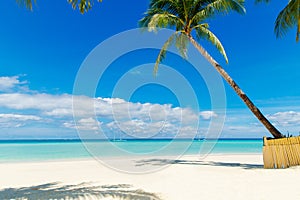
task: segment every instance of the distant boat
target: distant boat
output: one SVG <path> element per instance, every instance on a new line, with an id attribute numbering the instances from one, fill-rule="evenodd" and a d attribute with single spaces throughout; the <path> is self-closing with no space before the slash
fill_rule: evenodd
<path id="1" fill-rule="evenodd" d="M 127 140 L 121 138 L 121 134 L 120 133 L 119 138 L 116 138 L 116 134 L 114 132 L 114 137 L 112 141 L 115 142 L 123 142 Z"/>
<path id="2" fill-rule="evenodd" d="M 200 135 L 201 134 L 197 134 L 194 138 L 194 140 L 201 141 L 205 140 L 205 138 L 201 138 Z"/>
<path id="3" fill-rule="evenodd" d="M 123 142 L 128 140 L 124 139 L 120 138 L 121 139 L 114 139 L 111 141 L 116 142 Z"/>

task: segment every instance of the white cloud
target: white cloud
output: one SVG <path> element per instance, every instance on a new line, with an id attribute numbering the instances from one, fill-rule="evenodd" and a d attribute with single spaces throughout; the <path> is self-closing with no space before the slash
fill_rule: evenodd
<path id="1" fill-rule="evenodd" d="M 74 96 L 70 94 L 55 95 L 51 94 L 32 92 L 28 93 L 14 92 L 9 92 L 0 94 L 0 109 L 13 112 L 22 113 L 22 115 L 12 114 L 0 114 L 0 119 L 1 127 L 12 127 L 23 126 L 29 123 L 33 123 L 42 122 L 47 123 L 47 126 L 81 130 L 88 131 L 98 131 L 100 127 L 106 130 L 121 132 L 137 137 L 147 137 L 158 136 L 172 137 L 179 133 L 185 135 L 186 137 L 195 135 L 198 127 L 199 117 L 206 121 L 218 116 L 213 111 L 205 111 L 198 113 L 189 108 L 174 107 L 170 104 L 139 103 L 129 102 L 119 98 L 91 98 L 84 96 Z M 14 88 L 25 84 L 27 82 L 20 82 L 18 76 L 12 77 L 0 77 L 0 89 L 5 90 L 10 90 Z M 73 111 L 75 111 L 76 121 L 76 127 L 73 119 Z M 75 103 L 73 106 L 73 99 Z"/>
<path id="2" fill-rule="evenodd" d="M 0 114 L 0 128 L 17 128 L 23 126 L 24 126 L 29 123 L 31 123 L 34 121 L 38 121 L 42 120 L 42 118 L 37 116 L 32 115 L 28 115 L 12 114 Z"/>
<path id="3" fill-rule="evenodd" d="M 3 76 L 5 77 L 0 77 L 0 91 L 5 92 L 11 91 L 11 90 L 17 86 L 18 86 L 28 83 L 25 81 L 21 81 L 19 80 L 19 76 L 14 76 L 8 77 L 10 76 Z"/>
<path id="4" fill-rule="evenodd" d="M 282 126 L 300 125 L 300 112 L 291 111 L 288 111 L 284 112 L 278 112 L 274 114 L 269 115 L 268 118 L 274 122 L 274 123 L 279 125 Z"/>
<path id="5" fill-rule="evenodd" d="M 159 105 L 161 104 L 141 103 L 137 103 L 127 102 L 123 100 L 119 99 L 104 99 L 98 98 L 96 104 L 96 111 L 97 115 L 101 116 L 105 116 L 109 117 L 118 121 L 127 121 L 136 119 L 141 120 L 145 122 L 170 121 L 174 121 L 186 124 L 192 123 L 192 121 L 198 120 L 198 115 L 189 108 L 181 108 L 177 107 L 173 108 L 171 104 L 167 104 Z"/>
<path id="6" fill-rule="evenodd" d="M 107 128 L 111 130 L 110 132 L 116 132 L 114 133 L 120 132 L 125 133 L 130 136 L 137 138 L 164 138 L 162 137 L 173 138 L 175 137 L 180 138 L 188 138 L 193 137 L 197 134 L 198 128 L 197 126 L 187 125 L 183 125 L 179 123 L 173 123 L 166 121 L 147 123 L 141 120 L 133 120 L 131 121 L 118 122 L 114 121 L 113 122 L 106 124 Z"/>
<path id="7" fill-rule="evenodd" d="M 76 124 L 72 121 L 66 122 L 63 123 L 63 126 L 67 128 L 77 129 L 87 131 L 98 131 L 102 123 L 92 118 L 83 118 L 79 120 L 78 120 Z"/>
<path id="8" fill-rule="evenodd" d="M 80 130 L 95 132 L 100 128 L 109 132 L 124 132 L 136 137 L 173 137 L 178 134 L 182 137 L 188 137 L 193 136 L 197 132 L 205 135 L 211 119 L 221 119 L 221 114 L 208 110 L 197 113 L 193 110 L 189 108 L 174 107 L 169 104 L 139 103 L 129 102 L 119 98 L 91 98 L 84 96 L 73 96 L 69 94 L 55 95 L 30 91 L 27 87 L 27 81 L 21 81 L 19 76 L 4 76 L 0 78 L 0 128 L 13 128 L 22 127 L 30 124 L 35 126 L 29 127 L 41 127 L 46 130 L 48 128 L 65 128 L 64 130 L 71 132 L 78 128 Z M 284 133 L 287 131 L 294 133 L 299 131 L 300 119 L 300 101 L 299 97 L 290 97 L 292 98 L 258 101 L 261 109 L 272 123 Z M 268 135 L 268 132 L 252 114 L 247 108 L 241 109 L 231 109 L 227 110 L 226 122 L 223 131 L 223 136 L 230 137 L 259 137 L 264 135 Z M 73 120 L 73 97 L 76 102 L 76 109 L 77 127 Z M 137 70 L 130 73 L 137 76 L 141 72 Z M 200 127 L 197 126 L 200 119 Z"/>
<path id="9" fill-rule="evenodd" d="M 199 115 L 190 108 L 181 108 L 177 107 L 173 108 L 171 104 L 164 104 L 138 103 L 128 102 L 119 98 L 91 98 L 84 96 L 76 96 L 75 100 L 76 102 L 76 120 L 77 126 L 75 127 L 72 121 L 73 117 L 73 112 L 72 101 L 74 96 L 67 94 L 60 95 L 42 94 L 5 93 L 0 95 L 0 107 L 19 111 L 34 114 L 40 118 L 47 118 L 61 127 L 91 131 L 97 131 L 100 125 L 104 128 L 118 130 L 139 137 L 147 137 L 159 134 L 167 135 L 171 136 L 177 133 L 180 128 L 187 130 L 196 130 L 198 125 Z M 214 116 L 213 112 L 207 114 L 207 110 L 203 113 L 199 113 L 203 116 Z M 102 121 L 101 123 L 95 120 L 95 115 Z M 193 135 L 196 133 L 189 131 L 188 135 Z M 114 127 L 111 125 L 116 122 Z"/>
<path id="10" fill-rule="evenodd" d="M 108 124 L 107 123 L 107 127 L 111 129 L 113 131 L 117 131 L 117 132 L 121 131 L 125 133 L 130 136 L 132 136 L 138 138 L 146 138 L 155 136 L 167 131 L 168 127 L 170 127 L 168 122 L 163 121 L 153 122 L 152 123 L 146 122 L 142 120 L 136 119 L 132 120 L 119 122 L 114 121 Z M 173 124 L 172 127 L 174 128 L 177 126 Z M 174 132 L 173 129 L 170 133 Z"/>
<path id="11" fill-rule="evenodd" d="M 90 118 L 84 118 L 80 120 L 79 119 L 77 126 L 77 128 L 87 130 L 98 130 L 99 128 L 100 125 L 101 127 L 101 122 L 98 121 L 94 119 Z"/>
<path id="12" fill-rule="evenodd" d="M 187 137 L 195 135 L 197 131 L 201 130 L 204 135 L 211 119 L 220 117 L 216 112 L 208 110 L 197 113 L 189 108 L 172 107 L 170 104 L 164 104 L 140 103 L 128 102 L 123 99 L 117 98 L 91 98 L 84 96 L 75 96 L 76 108 L 77 127 L 79 130 L 96 131 L 99 129 L 99 124 L 104 130 L 118 131 L 122 131 L 130 135 L 138 137 L 145 137 L 158 136 L 173 137 L 179 132 Z M 20 116 L 13 114 L 0 115 L 1 123 L 1 127 L 12 127 L 23 126 L 30 123 L 41 123 L 38 121 L 43 121 L 58 127 L 62 127 L 72 129 L 76 128 L 73 122 L 73 96 L 69 94 L 56 95 L 41 93 L 33 93 L 29 94 L 19 93 L 5 93 L 0 95 L 0 109 L 8 109 L 15 113 L 24 113 Z M 241 137 L 246 134 L 249 137 L 256 137 L 260 135 L 268 135 L 268 133 L 263 127 L 247 109 L 238 110 L 234 109 L 227 112 L 226 123 L 223 131 L 226 136 Z M 294 111 L 285 111 L 281 112 L 276 112 L 267 116 L 276 126 L 285 132 L 288 130 L 295 132 L 300 124 L 300 112 Z M 268 113 L 275 111 L 269 108 Z M 200 120 L 200 127 L 198 128 L 198 120 Z M 95 116 L 100 122 L 95 121 Z"/>
<path id="13" fill-rule="evenodd" d="M 66 94 L 62 95 L 40 94 L 33 94 L 11 93 L 7 93 L 5 94 L 0 94 L 0 107 L 4 107 L 18 110 L 31 109 L 35 109 L 39 110 L 48 111 L 55 109 L 62 108 L 71 108 L 72 106 L 72 96 Z"/>
<path id="14" fill-rule="evenodd" d="M 192 129 L 195 130 L 197 129 L 199 115 L 189 108 L 180 108 L 178 107 L 174 108 L 169 104 L 164 104 L 138 103 L 128 102 L 122 99 L 116 98 L 97 98 L 94 102 L 97 117 L 105 120 L 101 121 L 108 121 L 107 123 L 103 123 L 102 127 L 105 127 L 115 132 L 122 132 L 135 137 L 142 138 L 163 135 L 170 137 L 176 135 L 180 127 L 196 127 Z M 81 108 L 79 107 L 76 112 L 82 114 Z M 192 137 L 196 132 L 191 132 L 187 133 Z M 83 102 L 79 102 L 79 106 L 84 104 Z M 87 106 L 82 107 L 86 110 Z"/>
<path id="15" fill-rule="evenodd" d="M 32 120 L 37 120 L 35 121 L 41 120 L 41 118 L 37 116 L 32 115 L 28 115 L 12 114 L 0 114 L 0 119 L 15 120 L 23 121 Z"/>
<path id="16" fill-rule="evenodd" d="M 73 112 L 72 109 L 73 108 L 59 108 L 51 110 L 47 111 L 45 111 L 42 113 L 48 116 L 59 117 L 71 116 Z"/>
<path id="17" fill-rule="evenodd" d="M 206 120 L 217 116 L 213 111 L 204 111 L 197 115 L 192 109 L 186 108 L 173 107 L 169 104 L 165 104 L 137 103 L 128 102 L 122 99 L 116 98 L 98 98 L 94 99 L 82 96 L 83 97 L 76 97 L 76 104 L 75 111 L 76 115 L 81 117 L 90 116 L 95 111 L 98 117 L 120 120 L 121 121 L 135 119 L 139 119 L 150 122 L 161 121 L 179 121 L 182 123 L 187 124 L 198 120 L 199 115 Z M 41 111 L 41 113 L 48 116 L 61 117 L 72 117 L 73 113 L 72 100 L 73 96 L 68 94 L 59 95 L 43 94 L 33 94 L 11 93 L 7 93 L 5 94 L 0 94 L 0 107 L 18 110 L 25 110 L 32 109 Z"/>
<path id="18" fill-rule="evenodd" d="M 213 111 L 204 111 L 200 112 L 200 114 L 201 118 L 205 120 L 209 120 L 214 117 L 215 117 L 219 116 Z"/>
<path id="19" fill-rule="evenodd" d="M 140 70 L 136 69 L 132 70 L 130 70 L 129 73 L 133 75 L 142 75 L 143 74 Z"/>

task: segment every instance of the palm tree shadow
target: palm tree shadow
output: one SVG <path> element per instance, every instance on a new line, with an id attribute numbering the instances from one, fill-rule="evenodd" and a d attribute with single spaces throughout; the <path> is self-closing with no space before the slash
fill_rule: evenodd
<path id="1" fill-rule="evenodd" d="M 140 160 L 136 161 L 136 166 L 143 166 L 148 165 L 159 166 L 177 164 L 193 165 L 208 166 L 215 166 L 234 167 L 246 169 L 262 169 L 263 167 L 263 165 L 259 164 L 249 164 L 245 163 L 225 162 L 216 162 L 212 161 L 188 160 L 181 160 L 163 159 L 149 159 L 145 160 Z"/>
<path id="2" fill-rule="evenodd" d="M 156 194 L 143 191 L 144 190 L 134 190 L 131 185 L 126 184 L 110 185 L 96 186 L 92 186 L 87 183 L 83 183 L 75 185 L 61 185 L 58 183 L 48 183 L 45 184 L 27 187 L 13 188 L 8 188 L 0 190 L 0 200 L 21 199 L 37 200 L 40 199 L 100 199 L 104 198 L 115 199 L 119 199 L 126 200 L 124 199 L 143 200 L 161 200 Z"/>

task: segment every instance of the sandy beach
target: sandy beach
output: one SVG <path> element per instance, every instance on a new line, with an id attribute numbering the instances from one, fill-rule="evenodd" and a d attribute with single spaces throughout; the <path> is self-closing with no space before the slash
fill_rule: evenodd
<path id="1" fill-rule="evenodd" d="M 0 194 L 1 198 L 18 197 L 35 197 L 29 195 L 40 195 L 44 192 L 48 197 L 54 199 L 57 197 L 67 199 L 97 199 L 96 194 L 102 194 L 101 199 L 163 199 L 170 200 L 193 199 L 284 199 L 300 199 L 299 183 L 300 177 L 300 167 L 295 167 L 287 169 L 271 170 L 263 169 L 262 155 L 258 154 L 246 154 L 227 155 L 210 155 L 203 159 L 195 156 L 185 156 L 177 160 L 171 160 L 166 157 L 157 157 L 156 159 L 142 160 L 132 159 L 131 163 L 139 163 L 134 165 L 137 169 L 146 166 L 156 166 L 168 164 L 168 166 L 151 173 L 134 174 L 119 172 L 108 167 L 93 159 L 83 160 L 71 160 L 39 162 L 5 163 L 0 163 L 0 184 L 1 190 Z M 77 195 L 82 191 L 85 195 Z M 118 162 L 122 165 L 122 160 Z"/>

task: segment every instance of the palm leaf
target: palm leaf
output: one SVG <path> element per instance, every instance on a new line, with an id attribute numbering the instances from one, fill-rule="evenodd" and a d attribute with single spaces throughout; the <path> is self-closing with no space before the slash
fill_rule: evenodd
<path id="1" fill-rule="evenodd" d="M 68 4 L 69 2 L 72 6 L 74 10 L 75 9 L 78 7 L 79 11 L 83 14 L 91 9 L 94 4 L 94 1 L 92 0 L 68 0 Z M 102 0 L 97 0 L 98 2 L 102 2 Z"/>
<path id="2" fill-rule="evenodd" d="M 167 11 L 172 14 L 175 15 L 180 15 L 181 11 L 181 7 L 175 2 L 178 0 L 159 0 L 155 1 L 151 1 L 150 6 L 148 7 L 153 8 L 155 8 L 160 9 L 166 11 Z"/>
<path id="3" fill-rule="evenodd" d="M 165 57 L 166 55 L 167 50 L 173 43 L 175 39 L 175 36 L 179 33 L 175 32 L 176 33 L 172 34 L 164 44 L 159 53 L 155 63 L 154 70 L 154 75 L 156 75 L 158 70 L 159 65 Z"/>
<path id="4" fill-rule="evenodd" d="M 208 5 L 211 6 L 218 12 L 227 13 L 230 11 L 234 11 L 240 14 L 245 14 L 246 12 L 244 5 L 244 0 L 218 0 Z"/>
<path id="5" fill-rule="evenodd" d="M 244 7 L 244 0 L 198 0 L 196 5 L 193 6 L 197 8 L 198 8 L 197 12 L 193 11 L 195 12 L 190 22 L 191 25 L 197 25 L 205 20 L 214 16 L 217 14 L 223 13 L 227 14 L 228 12 L 232 10 L 237 12 L 243 15 L 246 11 Z"/>
<path id="6" fill-rule="evenodd" d="M 178 33 L 180 34 L 176 34 L 176 47 L 178 50 L 181 56 L 185 59 L 187 59 L 187 49 L 189 41 L 188 37 L 183 33 Z"/>
<path id="7" fill-rule="evenodd" d="M 156 27 L 157 28 L 175 27 L 180 28 L 184 26 L 184 22 L 178 17 L 177 16 L 163 10 L 159 8 L 155 8 L 149 10 L 146 16 L 139 21 L 139 24 L 141 27 L 148 28 L 149 31 L 156 31 Z"/>
<path id="8" fill-rule="evenodd" d="M 33 3 L 37 4 L 36 3 L 36 0 L 16 0 L 19 5 L 21 6 L 25 6 L 27 9 L 32 10 L 33 8 Z"/>
<path id="9" fill-rule="evenodd" d="M 160 62 L 165 58 L 167 48 L 176 40 L 176 46 L 182 57 L 187 58 L 187 50 L 188 40 L 194 29 L 198 38 L 205 39 L 214 44 L 228 63 L 228 59 L 223 46 L 217 37 L 210 31 L 205 23 L 206 20 L 217 14 L 227 14 L 230 10 L 245 14 L 244 0 L 150 0 L 150 5 L 144 17 L 138 22 L 140 26 L 149 30 L 147 31 L 157 31 L 157 28 L 175 28 L 177 33 L 177 34 L 171 36 L 166 42 L 160 52 L 156 61 L 154 69 L 154 73 L 156 73 Z"/>
<path id="10" fill-rule="evenodd" d="M 287 6 L 282 10 L 280 12 L 276 19 L 275 24 L 274 31 L 277 38 L 284 36 L 287 32 L 288 30 L 292 28 L 296 25 L 297 29 L 296 35 L 296 39 L 297 43 L 299 41 L 300 33 L 300 0 L 290 0 Z M 256 0 L 255 3 L 259 3 L 264 2 L 268 3 L 272 0 Z"/>
<path id="11" fill-rule="evenodd" d="M 276 37 L 281 37 L 285 35 L 289 29 L 293 27 L 297 24 L 297 27 L 299 26 L 299 0 L 291 0 L 286 7 L 282 10 L 281 11 L 277 17 L 275 22 L 275 26 L 274 31 L 276 35 Z M 299 40 L 299 32 L 297 28 L 297 40 L 298 38 Z"/>
<path id="12" fill-rule="evenodd" d="M 212 43 L 218 50 L 223 56 L 227 63 L 228 63 L 228 59 L 224 48 L 220 41 L 217 37 L 217 36 L 212 33 L 209 29 L 209 28 L 208 24 L 201 24 L 195 27 L 197 39 L 205 39 Z"/>
<path id="13" fill-rule="evenodd" d="M 151 19 L 148 24 L 148 27 L 149 31 L 156 31 L 156 28 L 163 28 L 176 26 L 180 26 L 181 23 L 182 27 L 184 24 L 179 18 L 174 15 L 171 14 L 167 12 L 166 12 L 159 14 L 155 14 Z"/>
<path id="14" fill-rule="evenodd" d="M 272 0 L 255 0 L 255 3 L 261 3 L 266 2 L 264 3 L 268 3 Z"/>
<path id="15" fill-rule="evenodd" d="M 79 10 L 82 14 L 90 10 L 92 7 L 94 3 L 94 1 L 92 0 L 67 0 L 69 4 L 70 3 L 72 5 L 73 9 L 76 9 L 78 7 Z M 33 9 L 33 4 L 34 2 L 36 5 L 36 0 L 16 0 L 19 5 L 24 6 L 28 9 L 31 10 Z M 98 2 L 102 2 L 102 0 L 97 0 Z"/>

